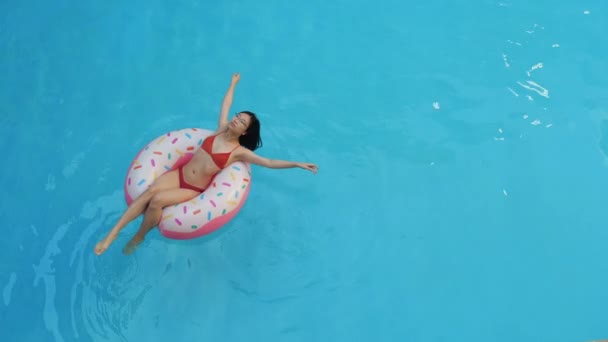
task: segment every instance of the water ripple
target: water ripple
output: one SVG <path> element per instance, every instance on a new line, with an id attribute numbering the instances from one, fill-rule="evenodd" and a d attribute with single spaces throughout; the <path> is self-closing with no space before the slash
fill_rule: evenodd
<path id="1" fill-rule="evenodd" d="M 8 283 L 5 286 L 3 290 L 3 301 L 5 306 L 9 306 L 11 301 L 11 297 L 12 291 L 17 279 L 15 272 L 11 272 Z"/>

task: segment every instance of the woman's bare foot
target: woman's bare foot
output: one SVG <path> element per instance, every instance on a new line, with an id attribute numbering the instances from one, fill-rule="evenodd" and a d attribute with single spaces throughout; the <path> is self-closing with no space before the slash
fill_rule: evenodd
<path id="1" fill-rule="evenodd" d="M 94 252 L 98 255 L 100 255 L 104 253 L 115 239 L 116 237 L 115 235 L 111 234 L 107 236 L 95 246 Z"/>
<path id="2" fill-rule="evenodd" d="M 143 242 L 144 238 L 137 235 L 135 235 L 127 244 L 123 249 L 123 254 L 128 255 L 132 254 L 140 243 Z"/>

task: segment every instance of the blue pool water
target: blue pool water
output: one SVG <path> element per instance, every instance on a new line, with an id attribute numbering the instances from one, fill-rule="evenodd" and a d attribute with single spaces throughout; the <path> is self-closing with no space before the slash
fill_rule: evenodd
<path id="1" fill-rule="evenodd" d="M 9 341 L 373 341 L 587 341 L 608 337 L 608 265 L 605 252 L 608 216 L 608 5 L 602 1 L 462 1 L 434 0 L 422 2 L 310 1 L 301 3 L 282 1 L 13 1 L 0 2 L 0 132 L 3 160 L 1 175 L 0 220 L 4 232 L 0 243 L 0 341 Z M 249 200 L 232 222 L 212 236 L 188 241 L 167 240 L 154 230 L 133 256 L 123 256 L 121 250 L 142 221 L 132 222 L 103 257 L 92 254 L 93 248 L 126 208 L 121 187 L 129 163 L 143 144 L 166 131 L 188 127 L 213 127 L 232 72 L 242 73 L 232 110 L 253 110 L 261 116 L 264 147 L 258 152 L 266 157 L 318 163 L 320 171 L 316 176 L 299 169 L 272 170 L 255 167 Z"/>

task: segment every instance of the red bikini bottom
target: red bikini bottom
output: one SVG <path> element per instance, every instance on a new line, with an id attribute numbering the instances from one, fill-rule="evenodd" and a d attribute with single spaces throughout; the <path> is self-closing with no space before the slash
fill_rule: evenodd
<path id="1" fill-rule="evenodd" d="M 182 166 L 178 168 L 179 172 L 179 184 L 180 188 L 193 190 L 201 193 L 205 191 L 205 189 L 202 189 L 191 185 L 186 182 L 183 175 L 183 166 Z"/>

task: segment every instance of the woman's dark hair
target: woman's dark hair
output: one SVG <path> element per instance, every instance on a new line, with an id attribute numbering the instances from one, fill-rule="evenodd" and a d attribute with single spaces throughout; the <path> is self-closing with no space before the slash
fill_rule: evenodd
<path id="1" fill-rule="evenodd" d="M 260 134 L 260 122 L 257 117 L 253 112 L 247 111 L 241 111 L 240 114 L 246 114 L 250 116 L 250 123 L 244 135 L 239 137 L 239 143 L 243 146 L 253 151 L 262 146 L 262 140 Z"/>

